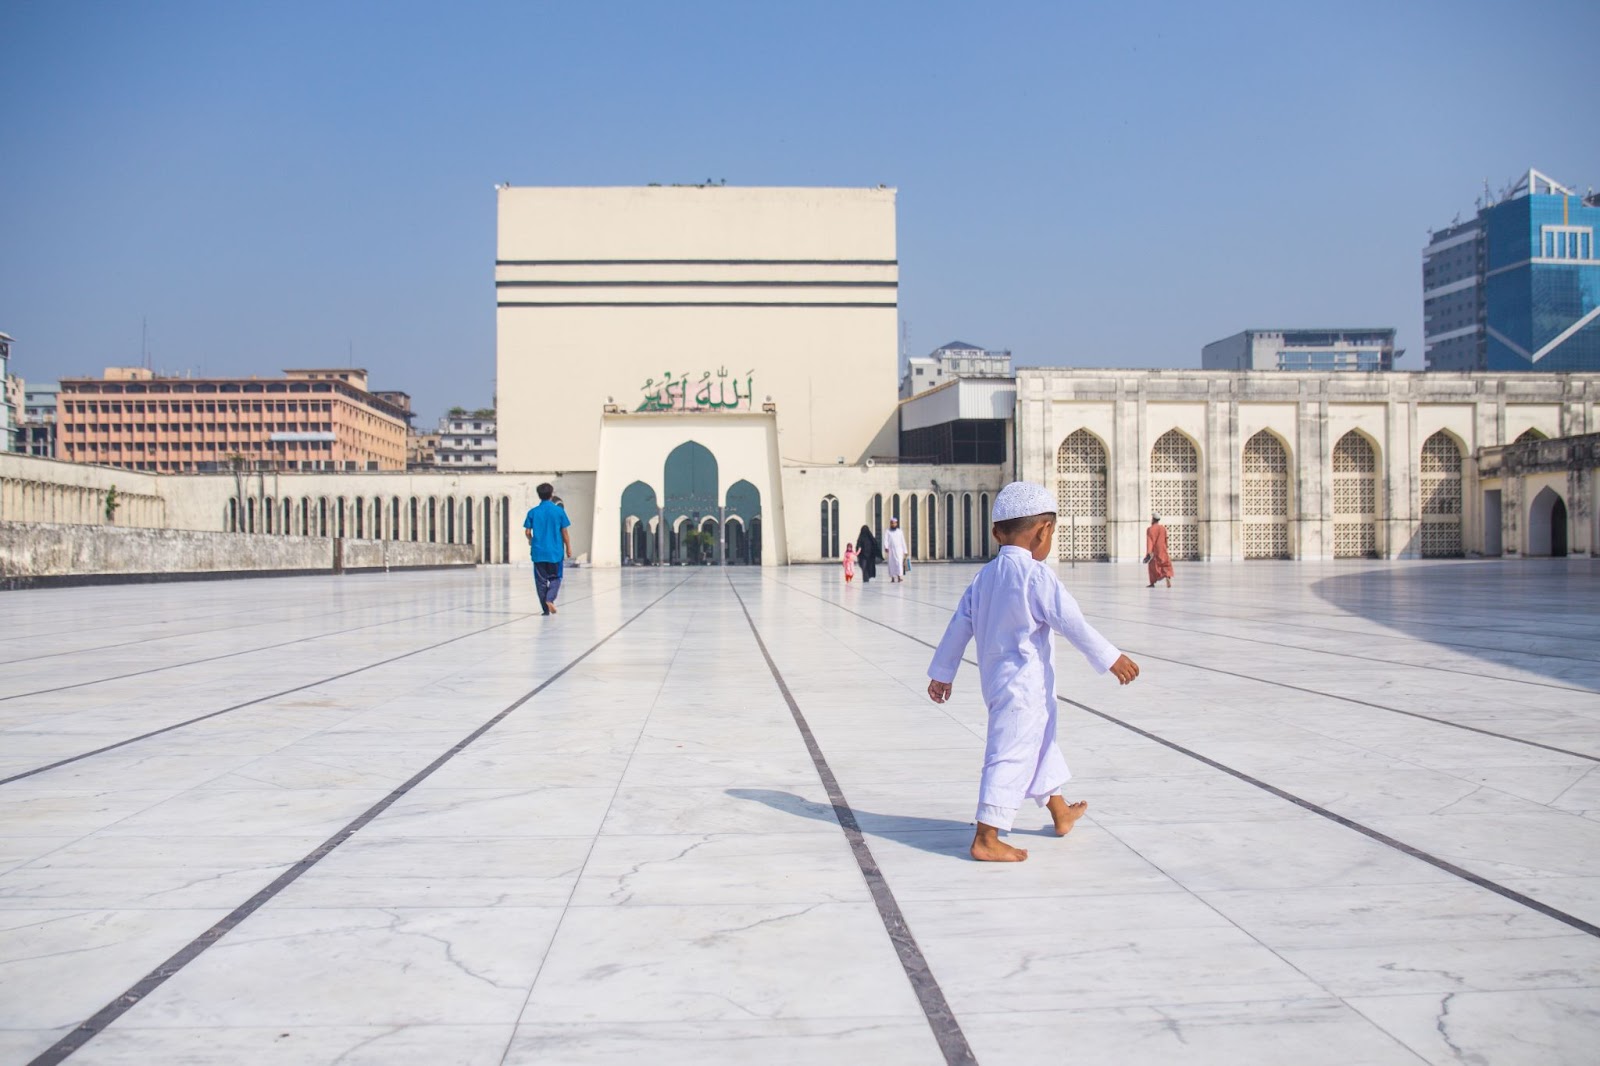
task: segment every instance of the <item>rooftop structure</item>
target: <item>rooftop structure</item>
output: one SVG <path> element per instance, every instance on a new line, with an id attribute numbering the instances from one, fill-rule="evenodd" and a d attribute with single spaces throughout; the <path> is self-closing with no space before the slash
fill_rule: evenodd
<path id="1" fill-rule="evenodd" d="M 1395 350 L 1395 330 L 1391 328 L 1329 328 L 1315 329 L 1250 329 L 1204 346 L 1202 350 L 1202 370 L 1281 370 L 1392 371 L 1395 359 L 1404 352 Z"/>
<path id="2" fill-rule="evenodd" d="M 1010 378 L 1013 372 L 1011 352 L 1007 350 L 991 350 L 963 341 L 952 341 L 936 349 L 927 356 L 908 358 L 905 372 L 901 379 L 899 396 L 904 400 L 957 378 Z"/>

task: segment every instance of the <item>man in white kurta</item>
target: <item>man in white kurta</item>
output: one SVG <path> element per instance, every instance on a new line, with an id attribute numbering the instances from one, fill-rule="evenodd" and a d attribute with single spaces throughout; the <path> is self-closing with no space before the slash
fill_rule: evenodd
<path id="1" fill-rule="evenodd" d="M 882 546 L 886 559 L 891 582 L 903 581 L 905 561 L 907 556 L 907 544 L 897 518 L 890 518 L 890 527 L 885 533 Z"/>

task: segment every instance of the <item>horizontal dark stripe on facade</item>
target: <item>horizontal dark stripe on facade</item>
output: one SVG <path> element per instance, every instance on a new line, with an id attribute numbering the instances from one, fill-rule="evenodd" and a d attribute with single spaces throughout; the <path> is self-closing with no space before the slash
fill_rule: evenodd
<path id="1" fill-rule="evenodd" d="M 897 288 L 898 281 L 837 281 L 791 280 L 618 280 L 496 280 L 496 287 L 569 287 L 612 288 L 674 287 L 813 288 Z"/>
<path id="2" fill-rule="evenodd" d="M 778 302 L 734 301 L 721 302 L 703 301 L 570 301 L 558 302 L 536 301 L 525 302 L 513 301 L 498 301 L 497 308 L 585 308 L 652 307 L 675 308 L 705 307 L 726 308 L 860 308 L 894 309 L 898 306 L 897 302 L 814 302 L 800 301 Z"/>
<path id="3" fill-rule="evenodd" d="M 496 259 L 496 266 L 591 266 L 650 265 L 789 265 L 841 266 L 898 266 L 898 259 L 566 259 L 512 260 Z"/>

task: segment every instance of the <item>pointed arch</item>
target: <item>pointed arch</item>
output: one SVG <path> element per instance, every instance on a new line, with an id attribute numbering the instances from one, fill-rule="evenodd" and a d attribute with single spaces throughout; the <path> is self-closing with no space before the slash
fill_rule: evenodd
<path id="1" fill-rule="evenodd" d="M 1377 452 L 1370 440 L 1357 430 L 1349 430 L 1336 442 L 1333 453 L 1334 539 L 1334 557 L 1339 558 L 1376 557 L 1378 553 L 1377 536 L 1378 499 L 1377 486 Z"/>
<path id="2" fill-rule="evenodd" d="M 1445 430 L 1440 430 L 1424 440 L 1419 460 L 1419 476 L 1421 521 L 1419 535 L 1421 556 L 1429 558 L 1458 557 L 1463 554 L 1462 534 L 1463 474 L 1464 452 L 1456 438 Z"/>
<path id="3" fill-rule="evenodd" d="M 820 509 L 820 556 L 824 559 L 835 559 L 840 557 L 840 545 L 839 526 L 840 516 L 838 499 L 830 494 L 822 498 Z"/>
<path id="4" fill-rule="evenodd" d="M 1057 534 L 1057 558 L 1063 562 L 1074 559 L 1101 560 L 1108 558 L 1107 537 L 1107 450 L 1103 441 L 1087 429 L 1080 428 L 1063 439 L 1057 450 L 1056 462 Z"/>
<path id="5" fill-rule="evenodd" d="M 1242 457 L 1243 546 L 1245 559 L 1285 559 L 1291 557 L 1289 541 L 1289 457 L 1284 442 L 1271 431 L 1263 429 L 1250 437 L 1245 444 Z"/>
<path id="6" fill-rule="evenodd" d="M 720 500 L 718 485 L 719 470 L 717 460 L 711 451 L 699 442 L 690 440 L 679 445 L 668 454 L 663 467 L 663 505 L 668 511 L 693 515 L 716 514 Z"/>
<path id="7" fill-rule="evenodd" d="M 1568 510 L 1561 494 L 1547 485 L 1539 491 L 1530 502 L 1528 511 L 1526 555 L 1537 557 L 1565 557 L 1568 553 Z"/>
<path id="8" fill-rule="evenodd" d="M 1194 441 L 1177 429 L 1170 429 L 1157 438 L 1152 448 L 1150 459 L 1152 509 L 1168 527 L 1169 551 L 1173 560 L 1196 560 L 1201 557 L 1199 540 L 1200 504 L 1200 452 Z"/>
<path id="9" fill-rule="evenodd" d="M 655 488 L 643 481 L 634 481 L 624 488 L 620 498 L 622 549 L 621 558 L 624 564 L 647 565 L 660 562 L 654 538 L 645 536 L 645 532 L 658 515 L 658 501 Z"/>

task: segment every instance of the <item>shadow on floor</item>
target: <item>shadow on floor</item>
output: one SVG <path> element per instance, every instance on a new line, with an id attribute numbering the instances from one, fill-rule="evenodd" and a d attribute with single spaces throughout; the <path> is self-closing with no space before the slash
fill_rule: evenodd
<path id="1" fill-rule="evenodd" d="M 864 836 L 891 839 L 901 844 L 931 853 L 969 861 L 968 851 L 974 830 L 974 822 L 905 815 L 875 813 L 851 807 Z M 830 805 L 817 803 L 791 793 L 772 789 L 730 788 L 724 794 L 740 799 L 756 801 L 788 814 L 838 824 L 834 808 Z M 1056 839 L 1052 830 L 1047 825 L 1035 833 L 1029 830 L 1013 831 L 1007 836 L 1041 835 Z"/>
<path id="2" fill-rule="evenodd" d="M 1312 584 L 1316 594 L 1331 605 L 1402 633 L 1489 662 L 1539 674 L 1564 684 L 1600 690 L 1600 618 L 1594 605 L 1600 590 L 1600 560 L 1574 557 L 1563 559 L 1468 560 L 1422 565 L 1391 565 L 1325 578 Z"/>

